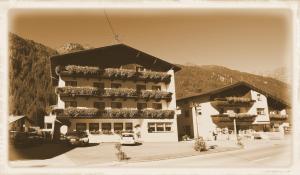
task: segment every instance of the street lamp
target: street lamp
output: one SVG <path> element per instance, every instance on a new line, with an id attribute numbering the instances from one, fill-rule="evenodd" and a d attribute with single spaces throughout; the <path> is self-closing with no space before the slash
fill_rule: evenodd
<path id="1" fill-rule="evenodd" d="M 198 108 L 196 107 L 200 107 L 200 104 L 198 103 L 192 102 L 192 103 L 191 107 L 194 108 L 195 108 L 196 116 L 195 115 L 196 124 L 197 138 L 199 138 L 199 134 L 198 123 Z"/>

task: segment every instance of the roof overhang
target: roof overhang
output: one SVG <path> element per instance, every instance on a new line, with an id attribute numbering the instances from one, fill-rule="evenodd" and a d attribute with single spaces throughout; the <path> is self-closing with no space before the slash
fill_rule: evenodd
<path id="1" fill-rule="evenodd" d="M 131 47 L 124 44 L 118 44 L 114 45 L 92 49 L 75 52 L 59 55 L 53 56 L 50 58 L 51 62 L 51 71 L 52 81 L 55 86 L 58 80 L 57 79 L 58 77 L 55 72 L 55 67 L 58 65 L 75 65 L 94 66 L 98 66 L 102 68 L 118 68 L 122 65 L 131 64 L 138 64 L 145 67 L 155 71 L 167 71 L 172 69 L 175 72 L 180 70 L 181 68 L 175 65 L 141 51 Z"/>

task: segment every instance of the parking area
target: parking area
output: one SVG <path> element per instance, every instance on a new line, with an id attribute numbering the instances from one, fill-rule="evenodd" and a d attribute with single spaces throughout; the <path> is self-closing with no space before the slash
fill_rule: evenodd
<path id="1" fill-rule="evenodd" d="M 88 166 L 109 163 L 117 161 L 115 143 L 110 143 L 90 144 L 87 146 L 74 147 L 59 143 L 51 143 L 47 144 L 44 144 L 28 148 L 13 149 L 14 153 L 10 153 L 10 159 L 13 166 L 51 166 L 55 167 L 70 166 Z M 239 149 L 235 146 L 228 144 L 224 146 L 219 146 L 214 149 L 209 150 L 205 152 L 197 152 L 193 150 L 194 143 L 190 140 L 185 142 L 148 143 L 144 143 L 140 145 L 128 146 L 122 146 L 122 149 L 129 158 L 126 162 L 134 162 L 147 161 L 160 160 L 173 158 L 186 157 L 196 155 L 227 151 Z"/>

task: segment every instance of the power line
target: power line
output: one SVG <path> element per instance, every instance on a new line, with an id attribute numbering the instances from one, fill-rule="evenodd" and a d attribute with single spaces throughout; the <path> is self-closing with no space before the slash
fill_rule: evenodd
<path id="1" fill-rule="evenodd" d="M 104 10 L 105 16 L 111 30 L 112 34 L 114 38 L 117 42 L 118 44 L 120 41 L 119 39 L 118 36 L 113 28 L 113 27 L 109 18 L 107 14 L 105 8 Z"/>

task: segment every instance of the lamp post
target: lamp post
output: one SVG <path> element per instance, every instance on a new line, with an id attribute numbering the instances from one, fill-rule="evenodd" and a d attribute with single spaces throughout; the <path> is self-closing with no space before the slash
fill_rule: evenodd
<path id="1" fill-rule="evenodd" d="M 196 137 L 198 140 L 199 136 L 198 121 L 198 111 L 197 107 L 201 107 L 200 106 L 198 103 L 192 102 L 192 103 L 191 107 L 194 108 L 195 108 L 195 113 L 196 113 L 195 117 L 196 127 L 197 135 Z"/>

